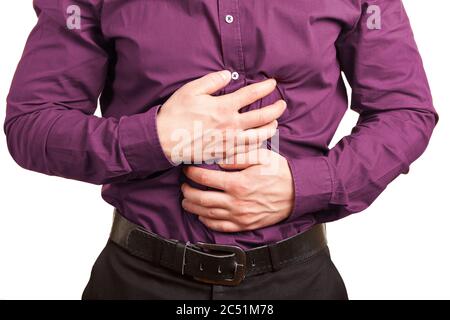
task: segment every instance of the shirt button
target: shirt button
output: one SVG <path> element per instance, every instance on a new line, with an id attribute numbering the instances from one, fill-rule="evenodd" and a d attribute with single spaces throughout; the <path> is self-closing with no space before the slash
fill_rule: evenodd
<path id="1" fill-rule="evenodd" d="M 235 80 L 239 79 L 239 73 L 237 72 L 232 72 L 231 77 L 234 81 Z"/>
<path id="2" fill-rule="evenodd" d="M 234 17 L 231 15 L 226 15 L 225 19 L 227 23 L 231 24 L 234 20 Z"/>

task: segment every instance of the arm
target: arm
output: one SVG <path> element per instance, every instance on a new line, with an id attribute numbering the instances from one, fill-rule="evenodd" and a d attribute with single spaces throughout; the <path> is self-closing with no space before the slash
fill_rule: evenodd
<path id="1" fill-rule="evenodd" d="M 186 168 L 186 174 L 193 181 L 225 192 L 201 191 L 186 184 L 181 187 L 185 198 L 181 204 L 189 212 L 196 214 L 203 223 L 212 229 L 224 232 L 235 232 L 266 227 L 282 221 L 289 222 L 298 220 L 308 214 L 312 214 L 320 222 L 332 221 L 363 210 L 369 206 L 394 179 L 402 173 L 407 173 L 411 164 L 423 153 L 439 117 L 432 105 L 431 95 L 421 61 L 406 14 L 400 0 L 363 0 L 361 10 L 365 11 L 368 4 L 376 3 L 382 9 L 382 29 L 367 29 L 367 15 L 363 14 L 352 30 L 342 35 L 337 43 L 340 62 L 353 90 L 352 107 L 360 116 L 350 135 L 345 137 L 325 155 L 319 157 L 285 158 L 276 153 L 265 150 L 250 159 L 259 159 L 255 162 L 249 161 L 245 164 L 222 167 L 232 169 L 243 169 L 238 172 L 222 172 L 193 167 Z M 278 168 L 277 175 L 261 174 L 269 172 L 271 166 Z"/>
<path id="2" fill-rule="evenodd" d="M 117 118 L 101 118 L 94 116 L 98 97 L 102 91 L 108 67 L 108 58 L 100 27 L 101 0 L 80 0 L 82 18 L 80 30 L 70 30 L 66 26 L 68 1 L 35 0 L 34 5 L 40 20 L 28 39 L 24 54 L 17 69 L 8 98 L 7 113 L 4 128 L 7 138 L 9 151 L 18 164 L 27 169 L 43 173 L 97 184 L 101 184 L 145 178 L 154 173 L 167 169 L 180 162 L 191 163 L 196 139 L 202 142 L 209 129 L 220 130 L 232 127 L 241 130 L 238 144 L 247 145 L 247 137 L 259 132 L 267 139 L 275 133 L 276 120 L 285 110 L 285 102 L 279 101 L 262 109 L 240 114 L 239 109 L 269 94 L 275 87 L 275 81 L 269 80 L 248 86 L 230 94 L 217 97 L 211 95 L 227 85 L 231 78 L 230 71 L 213 72 L 183 85 L 161 106 L 155 106 L 145 113 Z M 212 143 L 207 148 L 202 143 L 199 152 L 205 162 L 218 150 Z M 217 148 L 231 147 L 235 152 L 233 137 L 224 136 L 225 142 L 217 141 Z M 196 121 L 201 121 L 205 129 L 199 137 L 194 125 Z M 188 141 L 172 141 L 172 135 L 179 134 Z M 175 151 L 183 151 L 180 159 Z"/>
<path id="3" fill-rule="evenodd" d="M 289 159 L 296 186 L 295 209 L 289 220 L 308 213 L 325 210 L 318 214 L 318 218 L 328 222 L 366 209 L 396 177 L 409 171 L 409 166 L 424 152 L 439 117 L 433 107 L 430 92 L 420 56 L 416 46 L 406 13 L 400 0 L 386 0 L 380 1 L 364 0 L 361 7 L 362 15 L 354 29 L 342 35 L 338 41 L 337 47 L 342 68 L 352 88 L 352 99 L 351 108 L 359 114 L 359 120 L 349 136 L 344 137 L 326 156 L 310 158 Z M 367 25 L 368 15 L 365 8 L 373 3 L 381 8 L 381 29 L 369 29 Z"/>
<path id="4" fill-rule="evenodd" d="M 96 184 L 102 184 L 144 177 L 172 166 L 163 154 L 157 138 L 155 118 L 157 107 L 151 108 L 148 112 L 119 118 L 100 118 L 93 115 L 97 105 L 97 100 L 103 88 L 108 64 L 108 55 L 104 48 L 105 44 L 101 34 L 99 17 L 102 2 L 98 0 L 80 1 L 81 9 L 81 29 L 69 30 L 66 26 L 66 8 L 70 5 L 64 1 L 56 1 L 34 0 L 34 6 L 39 19 L 27 42 L 24 52 L 15 74 L 7 101 L 7 111 L 4 127 L 10 153 L 19 165 L 30 170 Z"/>

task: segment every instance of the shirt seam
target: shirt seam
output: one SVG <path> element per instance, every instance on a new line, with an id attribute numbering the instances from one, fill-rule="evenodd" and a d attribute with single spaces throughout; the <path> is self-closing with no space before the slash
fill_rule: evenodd
<path id="1" fill-rule="evenodd" d="M 340 42 L 346 41 L 345 40 L 356 32 L 358 26 L 362 19 L 364 12 L 363 14 L 363 10 L 361 0 L 358 0 L 358 5 L 360 9 L 360 14 L 359 16 L 348 31 L 343 34 L 340 40 Z"/>

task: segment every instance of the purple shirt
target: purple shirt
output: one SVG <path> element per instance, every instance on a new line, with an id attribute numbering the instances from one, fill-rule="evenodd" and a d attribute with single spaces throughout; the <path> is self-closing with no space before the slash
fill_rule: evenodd
<path id="1" fill-rule="evenodd" d="M 10 153 L 18 164 L 33 171 L 102 185 L 102 197 L 129 219 L 165 237 L 194 242 L 200 241 L 233 244 L 248 248 L 280 240 L 306 230 L 315 224 L 339 219 L 367 208 L 395 177 L 408 172 L 410 164 L 424 152 L 438 118 L 433 106 L 430 91 L 406 13 L 400 0 L 217 0 L 138 1 L 134 0 L 35 0 L 34 4 L 39 20 L 29 38 L 8 95 L 5 129 Z M 163 153 L 157 136 L 155 116 L 160 106 L 182 85 L 206 74 L 224 69 L 234 72 L 236 76 L 219 94 L 224 94 L 273 76 L 278 82 L 277 91 L 245 108 L 249 110 L 262 107 L 281 98 L 285 99 L 288 107 L 279 120 L 280 152 L 288 160 L 295 183 L 295 205 L 292 214 L 282 222 L 259 230 L 233 233 L 216 232 L 205 227 L 196 216 L 182 211 L 180 185 L 185 179 L 181 166 L 172 166 Z M 345 73 L 353 90 L 351 106 L 361 116 L 353 131 L 330 150 L 328 146 L 348 106 L 341 70 Z M 100 95 L 102 117 L 93 116 Z M 76 11 L 72 4 L 78 5 L 81 15 L 78 29 Z"/>

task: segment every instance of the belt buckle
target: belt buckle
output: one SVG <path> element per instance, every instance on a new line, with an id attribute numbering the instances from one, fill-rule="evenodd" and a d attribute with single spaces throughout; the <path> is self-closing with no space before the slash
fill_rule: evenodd
<path id="1" fill-rule="evenodd" d="M 233 278 L 219 280 L 215 280 L 199 277 L 193 277 L 197 280 L 206 283 L 218 285 L 235 286 L 240 284 L 245 277 L 246 257 L 245 251 L 238 246 L 226 245 L 215 244 L 199 242 L 194 245 L 200 248 L 218 252 L 233 253 L 235 258 L 235 267 L 234 274 Z"/>

